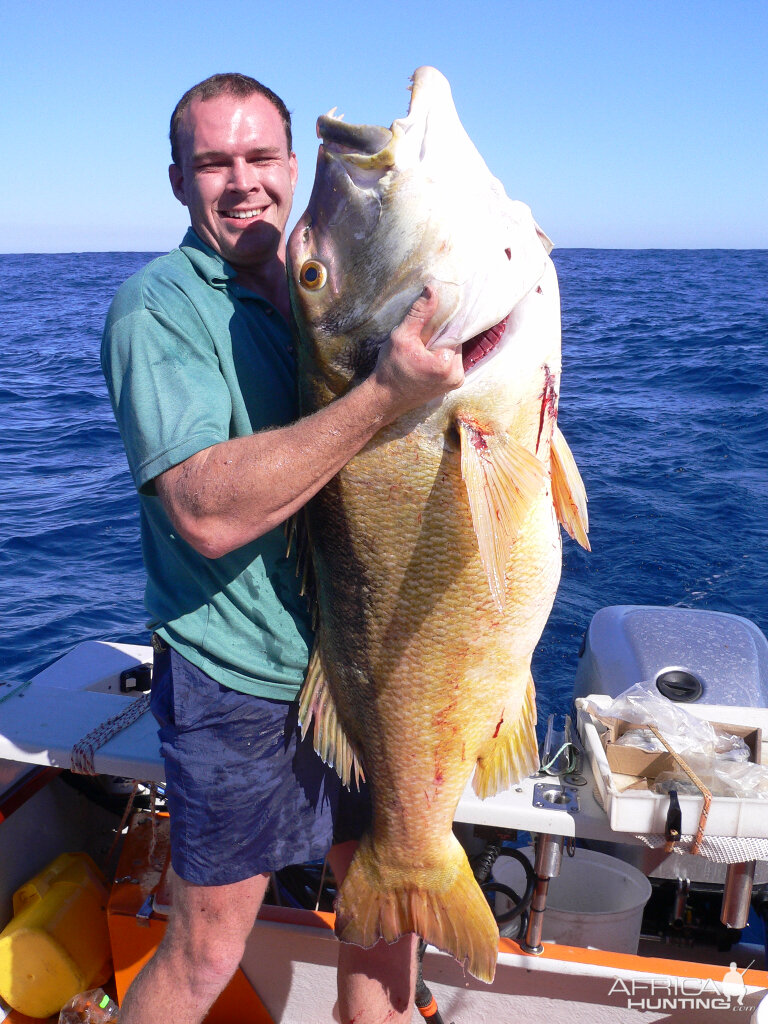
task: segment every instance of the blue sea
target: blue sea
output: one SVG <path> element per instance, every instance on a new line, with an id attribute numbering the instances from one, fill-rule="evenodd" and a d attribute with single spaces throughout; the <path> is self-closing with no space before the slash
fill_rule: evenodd
<path id="1" fill-rule="evenodd" d="M 559 422 L 581 469 L 589 497 L 591 554 L 565 537 L 563 576 L 556 603 L 533 663 L 541 713 L 567 710 L 581 637 L 597 608 L 613 604 L 672 605 L 739 613 L 768 630 L 768 251 L 570 250 L 554 252 L 561 287 L 563 318 L 563 374 Z M 4 340 L 0 385 L 0 681 L 21 682 L 84 640 L 101 639 L 146 643 L 137 503 L 99 368 L 99 344 L 104 317 L 117 285 L 154 256 L 150 253 L 0 255 L 0 328 Z"/>

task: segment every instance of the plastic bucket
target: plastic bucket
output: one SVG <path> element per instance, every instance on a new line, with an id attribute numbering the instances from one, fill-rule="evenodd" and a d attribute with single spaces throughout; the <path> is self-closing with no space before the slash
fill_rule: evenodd
<path id="1" fill-rule="evenodd" d="M 560 874 L 550 880 L 543 926 L 542 940 L 567 945 L 596 948 L 618 952 L 637 953 L 640 935 L 643 910 L 651 894 L 651 885 L 645 876 L 630 864 L 604 854 L 577 847 L 574 857 L 563 856 Z M 521 895 L 525 885 L 523 866 L 511 858 L 500 857 L 493 866 L 493 878 Z M 510 909 L 510 903 L 502 894 L 496 894 L 496 913 Z M 528 848 L 522 851 L 533 861 L 533 851 Z"/>

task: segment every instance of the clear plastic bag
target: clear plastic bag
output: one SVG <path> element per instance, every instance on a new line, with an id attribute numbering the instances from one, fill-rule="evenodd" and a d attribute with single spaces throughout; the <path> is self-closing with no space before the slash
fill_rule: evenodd
<path id="1" fill-rule="evenodd" d="M 661 741 L 647 728 L 638 728 L 629 730 L 621 735 L 615 742 L 616 745 L 634 747 L 649 752 L 665 752 L 667 749 Z"/>
<path id="2" fill-rule="evenodd" d="M 679 705 L 661 696 L 649 681 L 634 685 L 622 693 L 605 710 L 589 704 L 590 713 L 603 720 L 616 720 L 641 727 L 627 730 L 614 742 L 619 745 L 636 747 L 647 752 L 660 752 L 666 748 L 646 726 L 652 723 L 714 796 L 760 798 L 768 799 L 768 767 L 751 763 L 749 747 L 743 738 L 724 730 L 717 732 L 712 724 L 691 714 Z M 679 794 L 699 795 L 700 791 L 681 767 L 677 767 L 659 774 L 651 788 L 655 792 L 666 793 L 675 788 Z"/>
<path id="3" fill-rule="evenodd" d="M 718 732 L 716 735 L 716 756 L 719 761 L 726 761 L 746 763 L 750 760 L 750 751 L 746 742 L 742 737 L 730 734 L 726 732 Z"/>
<path id="4" fill-rule="evenodd" d="M 691 769 L 714 796 L 764 799 L 768 800 L 768 766 L 720 758 L 710 759 L 692 757 L 686 761 Z M 660 773 L 652 787 L 654 792 L 667 793 L 671 789 L 677 789 L 679 794 L 687 794 L 700 795 L 700 790 L 680 767 L 670 771 Z"/>
<path id="5" fill-rule="evenodd" d="M 711 724 L 685 711 L 683 707 L 661 696 L 651 682 L 639 682 L 623 692 L 606 709 L 599 709 L 593 705 L 589 705 L 590 713 L 604 719 L 610 718 L 641 726 L 653 724 L 667 740 L 676 752 L 684 756 L 689 753 L 695 753 L 713 756 L 715 752 L 717 737 Z M 625 743 L 632 745 L 632 740 L 624 740 Z"/>

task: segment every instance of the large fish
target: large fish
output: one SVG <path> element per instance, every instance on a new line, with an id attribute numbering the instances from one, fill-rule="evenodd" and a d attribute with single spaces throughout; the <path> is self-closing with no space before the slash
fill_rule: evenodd
<path id="1" fill-rule="evenodd" d="M 461 960 L 478 979 L 493 979 L 498 945 L 498 928 L 451 827 L 456 806 L 470 775 L 481 798 L 498 792 L 538 769 L 531 657 L 552 606 L 562 566 L 559 521 L 586 546 L 586 500 L 579 474 L 556 423 L 560 368 L 559 293 L 549 243 L 526 206 L 507 198 L 458 120 L 447 79 L 427 66 L 414 73 L 409 113 L 389 128 L 349 125 L 331 114 L 318 119 L 320 149 L 312 197 L 288 244 L 292 302 L 299 329 L 299 373 L 303 413 L 313 412 L 343 394 L 371 371 L 381 345 L 428 283 L 440 296 L 431 346 L 463 347 L 464 386 L 384 427 L 308 505 L 305 515 L 317 589 L 318 633 L 299 712 L 305 730 L 313 718 L 315 747 L 348 784 L 364 773 L 373 794 L 373 828 L 362 840 L 336 901 L 339 938 L 365 946 L 412 931 Z"/>

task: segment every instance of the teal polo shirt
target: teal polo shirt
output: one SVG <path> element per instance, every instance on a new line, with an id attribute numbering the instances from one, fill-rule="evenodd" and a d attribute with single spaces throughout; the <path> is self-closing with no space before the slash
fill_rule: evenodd
<path id="1" fill-rule="evenodd" d="M 303 680 L 312 636 L 305 599 L 300 596 L 295 560 L 287 557 L 283 529 L 276 529 L 231 553 L 212 560 L 200 554 L 177 534 L 166 514 L 154 486 L 154 477 L 210 445 L 295 421 L 298 411 L 291 332 L 280 313 L 266 300 L 236 283 L 236 272 L 190 229 L 179 248 L 153 261 L 121 286 L 109 310 L 102 343 L 102 367 L 140 502 L 142 548 L 147 575 L 145 601 L 150 627 L 191 662 L 226 687 L 272 699 L 293 700 Z"/>

